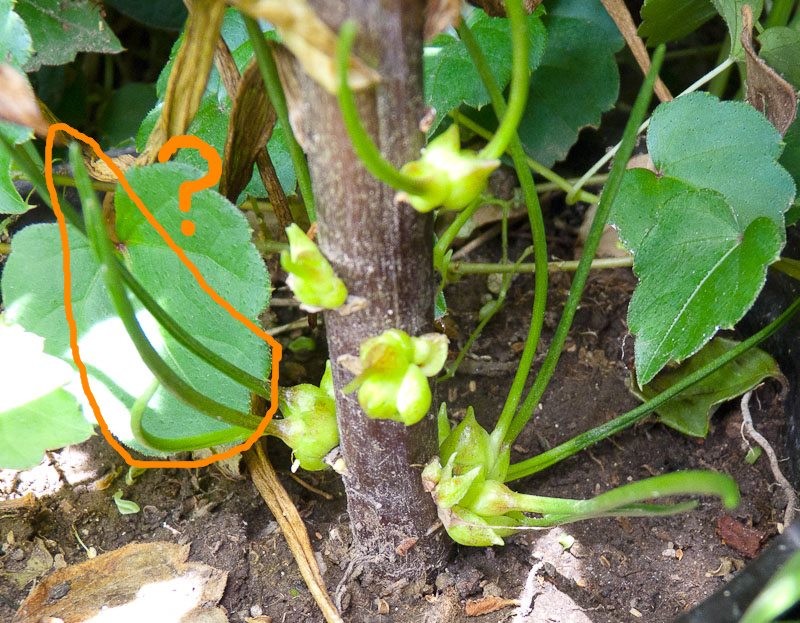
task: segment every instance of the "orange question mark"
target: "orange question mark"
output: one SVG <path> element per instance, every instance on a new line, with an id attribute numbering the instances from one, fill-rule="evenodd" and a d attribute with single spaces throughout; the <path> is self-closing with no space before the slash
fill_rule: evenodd
<path id="1" fill-rule="evenodd" d="M 191 207 L 191 200 L 194 193 L 212 187 L 218 183 L 222 172 L 222 162 L 217 150 L 201 139 L 192 135 L 176 135 L 169 139 L 161 148 L 158 153 L 158 161 L 163 163 L 169 160 L 179 149 L 188 148 L 197 150 L 208 165 L 208 170 L 207 174 L 195 180 L 189 180 L 181 184 L 178 191 L 179 209 L 183 212 L 188 213 Z M 184 219 L 181 223 L 181 232 L 186 236 L 194 235 L 196 227 L 192 221 Z"/>

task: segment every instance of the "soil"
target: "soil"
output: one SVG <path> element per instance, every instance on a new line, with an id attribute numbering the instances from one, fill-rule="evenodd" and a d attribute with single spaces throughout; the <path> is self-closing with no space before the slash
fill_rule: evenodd
<path id="1" fill-rule="evenodd" d="M 658 519 L 602 519 L 550 529 L 525 532 L 508 539 L 504 548 L 459 548 L 447 569 L 426 584 L 383 587 L 366 577 L 350 577 L 344 587 L 346 621 L 370 623 L 543 621 L 568 622 L 670 621 L 721 587 L 776 530 L 782 515 L 782 499 L 763 457 L 753 465 L 745 463 L 738 406 L 730 405 L 716 414 L 706 440 L 691 439 L 650 421 L 644 423 L 515 486 L 523 492 L 577 498 L 590 496 L 626 482 L 677 469 L 713 469 L 732 474 L 741 488 L 742 504 L 728 515 L 716 500 L 703 499 L 693 513 Z M 49 453 L 38 467 L 24 472 L 0 471 L 0 499 L 13 499 L 31 491 L 39 500 L 33 510 L 0 514 L 0 620 L 9 621 L 30 589 L 52 568 L 86 561 L 88 547 L 101 554 L 133 542 L 166 541 L 190 545 L 191 557 L 229 573 L 221 604 L 235 623 L 260 615 L 256 621 L 322 621 L 273 517 L 248 479 L 213 467 L 191 470 L 149 470 L 128 486 L 124 484 L 125 463 L 97 436 L 81 445 Z M 517 459 L 538 452 L 599 424 L 638 404 L 626 388 L 632 345 L 624 318 L 635 280 L 627 268 L 593 274 L 554 380 L 535 416 L 514 447 Z M 507 304 L 480 336 L 455 379 L 436 389 L 438 400 L 448 400 L 451 419 L 459 419 L 472 404 L 481 423 L 488 426 L 500 411 L 527 330 L 533 289 L 531 276 L 519 276 L 513 283 Z M 342 487 L 333 473 L 300 473 L 305 482 L 334 496 L 330 501 L 300 485 L 289 473 L 286 448 L 270 444 L 270 454 L 305 522 L 331 595 L 335 592 L 348 564 L 350 534 Z M 476 313 L 488 293 L 486 277 L 471 277 L 450 286 L 446 293 L 457 344 L 463 344 L 475 324 Z M 751 406 L 756 426 L 782 454 L 785 430 L 779 384 L 769 382 L 755 393 Z M 497 598 L 518 599 L 527 583 L 533 592 L 533 612 L 515 619 L 515 603 L 474 619 L 464 613 L 469 601 L 488 606 Z M 551 247 L 568 256 L 578 215 L 553 219 Z M 553 275 L 545 341 L 553 329 L 571 278 L 567 274 Z M 303 361 L 287 352 L 286 377 L 319 377 L 319 360 Z M 120 515 L 111 497 L 119 489 L 142 508 L 138 514 Z M 497 261 L 496 240 L 477 249 L 469 258 L 475 261 Z M 515 251 L 527 244 L 524 224 L 512 228 Z M 751 543 L 732 538 L 729 525 L 750 531 Z"/>

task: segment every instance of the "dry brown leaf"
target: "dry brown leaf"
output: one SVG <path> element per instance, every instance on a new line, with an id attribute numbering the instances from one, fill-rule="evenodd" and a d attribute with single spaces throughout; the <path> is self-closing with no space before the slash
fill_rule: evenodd
<path id="1" fill-rule="evenodd" d="M 518 605 L 519 601 L 515 599 L 508 599 L 497 596 L 489 596 L 478 599 L 473 599 L 467 600 L 465 607 L 465 612 L 466 616 L 473 617 L 481 616 L 501 609 Z"/>
<path id="2" fill-rule="evenodd" d="M 272 134 L 276 119 L 276 114 L 268 98 L 257 63 L 253 60 L 245 69 L 234 96 L 223 160 L 223 169 L 219 187 L 220 193 L 234 202 L 249 181 L 252 174 L 254 163 L 259 153 L 263 151 Z"/>
<path id="3" fill-rule="evenodd" d="M 56 570 L 33 589 L 16 614 L 12 623 L 37 623 L 50 617 L 70 623 L 82 623 L 90 619 L 94 623 L 110 623 L 123 620 L 158 621 L 168 623 L 191 621 L 198 623 L 227 623 L 228 619 L 223 609 L 216 606 L 225 588 L 227 573 L 201 563 L 187 561 L 190 546 L 164 542 L 134 543 L 79 564 Z"/>
<path id="4" fill-rule="evenodd" d="M 212 64 L 226 6 L 224 0 L 193 0 L 189 5 L 190 10 L 183 42 L 176 56 L 168 81 L 161 115 L 149 138 L 141 160 L 146 163 L 154 162 L 161 147 L 173 136 L 184 134 L 196 114 L 205 89 Z"/>
<path id="5" fill-rule="evenodd" d="M 645 45 L 638 33 L 636 26 L 624 0 L 601 0 L 606 11 L 616 24 L 644 75 L 649 72 L 651 62 Z M 671 101 L 673 98 L 669 90 L 660 78 L 657 78 L 654 88 L 654 92 L 661 102 Z"/>
<path id="6" fill-rule="evenodd" d="M 755 557 L 760 549 L 761 543 L 765 537 L 761 532 L 739 521 L 728 515 L 722 515 L 717 522 L 716 531 L 718 535 L 726 545 L 738 553 L 749 558 Z"/>
<path id="7" fill-rule="evenodd" d="M 9 561 L 5 561 L 3 567 L 0 567 L 0 579 L 6 580 L 15 583 L 20 590 L 32 581 L 38 579 L 51 569 L 54 561 L 53 557 L 46 548 L 43 540 L 36 536 L 33 541 L 33 548 L 18 568 L 9 564 Z"/>
<path id="8" fill-rule="evenodd" d="M 26 76 L 8 64 L 0 64 L 0 112 L 0 120 L 32 128 L 36 134 L 44 137 L 47 133 L 49 124 L 44 118 L 34 93 Z"/>
<path id="9" fill-rule="evenodd" d="M 332 95 L 338 91 L 338 82 L 335 59 L 338 36 L 327 24 L 320 19 L 305 0 L 294 0 L 290 2 L 283 0 L 231 0 L 231 4 L 253 17 L 266 20 L 273 24 L 279 33 L 284 44 L 298 60 L 307 74 Z M 379 74 L 355 57 L 351 56 L 348 78 L 350 87 L 356 91 L 365 89 L 378 82 L 380 78 Z"/>
<path id="10" fill-rule="evenodd" d="M 753 20 L 751 7 L 745 3 L 742 8 L 743 26 L 741 36 L 741 40 L 745 53 L 747 77 L 746 81 L 747 93 L 747 100 L 751 105 L 764 114 L 783 136 L 796 117 L 798 98 L 793 86 L 782 77 L 763 60 L 757 56 L 753 44 L 752 36 Z"/>
<path id="11" fill-rule="evenodd" d="M 83 158 L 87 171 L 92 178 L 99 181 L 116 183 L 118 180 L 115 174 L 104 161 L 98 158 Z M 136 157 L 131 154 L 121 154 L 123 155 L 111 157 L 112 162 L 124 172 L 131 168 L 136 163 Z"/>
<path id="12" fill-rule="evenodd" d="M 451 26 L 455 26 L 460 18 L 462 0 L 428 0 L 425 9 L 424 40 L 428 41 Z"/>

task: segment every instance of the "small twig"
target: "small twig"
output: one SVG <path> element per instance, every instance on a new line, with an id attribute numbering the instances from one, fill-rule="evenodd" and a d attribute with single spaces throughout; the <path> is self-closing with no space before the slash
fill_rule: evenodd
<path id="1" fill-rule="evenodd" d="M 478 248 L 499 234 L 501 230 L 501 226 L 499 224 L 490 228 L 486 231 L 466 244 L 453 254 L 451 260 L 457 260 L 464 257 L 472 251 Z"/>
<path id="2" fill-rule="evenodd" d="M 260 444 L 256 443 L 251 449 L 243 454 L 252 478 L 253 482 L 278 523 L 306 584 L 327 623 L 344 623 L 327 592 L 305 526 L 296 508 L 278 479 L 274 469 L 267 458 Z"/>
<path id="3" fill-rule="evenodd" d="M 627 7 L 623 0 L 601 0 L 608 14 L 614 21 L 632 53 L 643 74 L 647 74 L 650 68 L 650 59 L 645 45 L 637 32 L 637 28 Z M 661 102 L 671 101 L 673 97 L 661 78 L 657 78 L 655 83 L 654 92 Z"/>
<path id="4" fill-rule="evenodd" d="M 296 329 L 300 329 L 308 327 L 308 318 L 307 316 L 291 322 L 277 327 L 267 329 L 266 332 L 272 336 L 275 336 L 280 334 L 289 332 Z"/>
<path id="5" fill-rule="evenodd" d="M 753 391 L 749 391 L 743 396 L 741 402 L 741 410 L 743 418 L 742 431 L 743 438 L 745 434 L 755 441 L 765 452 L 769 460 L 771 470 L 786 499 L 786 508 L 784 514 L 784 526 L 790 525 L 798 508 L 798 499 L 797 494 L 791 484 L 781 471 L 776 453 L 770 444 L 754 427 L 749 407 L 749 401 Z"/>
<path id="6" fill-rule="evenodd" d="M 307 490 L 315 494 L 320 496 L 329 501 L 334 499 L 333 495 L 314 486 L 302 479 L 298 476 L 292 472 L 288 472 L 288 475 L 296 482 L 301 486 Z"/>
<path id="7" fill-rule="evenodd" d="M 524 588 L 519 597 L 519 605 L 514 615 L 513 623 L 524 623 L 528 616 L 531 612 L 533 607 L 533 600 L 537 593 L 535 580 L 544 563 L 543 561 L 539 561 L 532 566 L 527 576 Z"/>

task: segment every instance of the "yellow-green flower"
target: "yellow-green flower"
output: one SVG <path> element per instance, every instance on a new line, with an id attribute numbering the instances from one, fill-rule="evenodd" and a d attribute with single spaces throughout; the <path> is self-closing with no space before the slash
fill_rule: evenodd
<path id="1" fill-rule="evenodd" d="M 418 337 L 412 337 L 399 329 L 391 329 L 378 336 L 367 340 L 361 345 L 359 357 L 361 372 L 344 390 L 351 391 L 357 389 L 360 406 L 369 417 L 377 419 L 391 419 L 409 425 L 415 424 L 425 416 L 431 404 L 431 394 L 427 378 L 436 374 L 443 368 L 447 355 L 448 339 L 442 334 L 428 334 Z"/>

